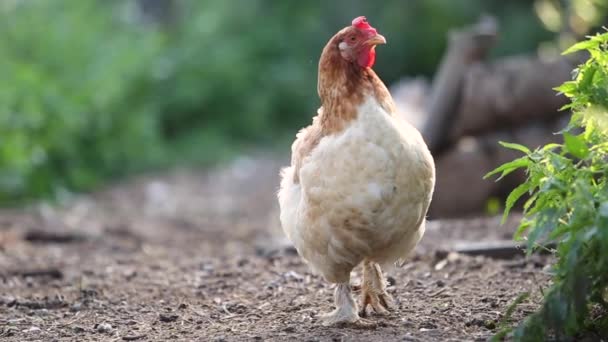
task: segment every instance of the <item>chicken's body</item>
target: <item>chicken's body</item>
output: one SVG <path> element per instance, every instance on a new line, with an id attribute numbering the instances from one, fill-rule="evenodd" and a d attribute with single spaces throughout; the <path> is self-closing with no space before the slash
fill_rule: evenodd
<path id="1" fill-rule="evenodd" d="M 299 183 L 294 182 L 295 167 L 286 168 L 283 172 L 280 195 L 281 221 L 287 235 L 302 256 L 329 281 L 337 283 L 346 281 L 351 270 L 364 259 L 384 264 L 393 262 L 407 254 L 417 244 L 424 231 L 424 220 L 431 197 L 433 185 L 433 163 L 427 148 L 420 135 L 414 128 L 382 109 L 374 98 L 370 96 L 357 110 L 358 116 L 339 134 L 324 137 L 305 160 L 299 171 Z M 305 129 L 296 142 L 296 147 L 307 133 Z"/>
<path id="2" fill-rule="evenodd" d="M 330 78 L 322 75 L 324 60 L 323 56 L 320 63 L 319 90 L 324 105 L 312 124 L 300 132 L 292 147 L 292 166 L 283 169 L 279 201 L 283 229 L 302 257 L 329 282 L 339 284 L 336 293 L 337 310 L 328 316 L 326 323 L 358 321 L 357 308 L 350 296 L 348 285 L 351 270 L 364 261 L 363 307 L 370 303 L 376 311 L 385 310 L 391 297 L 387 294 L 378 264 L 388 264 L 406 256 L 416 245 L 424 233 L 425 216 L 430 203 L 434 185 L 434 162 L 419 132 L 396 115 L 390 94 L 372 69 L 344 66 L 343 75 L 336 71 Z"/>

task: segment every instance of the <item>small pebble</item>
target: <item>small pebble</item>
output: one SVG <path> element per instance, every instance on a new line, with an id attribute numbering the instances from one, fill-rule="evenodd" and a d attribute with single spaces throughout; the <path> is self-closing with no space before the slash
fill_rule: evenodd
<path id="1" fill-rule="evenodd" d="M 108 333 L 112 332 L 113 328 L 111 324 L 107 323 L 100 323 L 99 325 L 98 323 L 96 330 L 100 333 Z"/>
<path id="2" fill-rule="evenodd" d="M 176 321 L 179 317 L 178 315 L 172 314 L 160 314 L 159 316 L 159 320 L 162 322 L 172 322 Z"/>
<path id="3" fill-rule="evenodd" d="M 36 326 L 33 326 L 27 329 L 23 330 L 24 333 L 38 333 L 42 330 L 40 328 Z"/>
<path id="4" fill-rule="evenodd" d="M 485 325 L 485 321 L 484 320 L 480 318 L 474 317 L 465 323 L 465 326 L 469 327 L 470 326 L 477 326 L 481 327 Z"/>

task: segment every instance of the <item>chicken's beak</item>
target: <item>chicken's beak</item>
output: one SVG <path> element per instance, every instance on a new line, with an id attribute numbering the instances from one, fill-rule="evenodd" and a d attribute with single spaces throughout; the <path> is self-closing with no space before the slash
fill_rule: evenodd
<path id="1" fill-rule="evenodd" d="M 372 46 L 377 45 L 386 44 L 386 40 L 385 37 L 380 34 L 376 33 L 375 35 L 370 38 L 366 41 L 366 45 L 368 45 Z"/>

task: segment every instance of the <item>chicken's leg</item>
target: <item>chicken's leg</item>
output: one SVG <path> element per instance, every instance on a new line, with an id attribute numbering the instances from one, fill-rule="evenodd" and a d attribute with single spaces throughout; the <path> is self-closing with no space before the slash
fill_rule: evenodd
<path id="1" fill-rule="evenodd" d="M 323 321 L 323 325 L 327 326 L 339 324 L 351 324 L 357 327 L 374 327 L 373 323 L 367 320 L 360 318 L 357 311 L 357 305 L 351 294 L 351 289 L 349 283 L 340 283 L 336 286 L 335 293 L 335 301 L 336 309 L 330 313 L 322 315 L 320 316 Z"/>
<path id="2" fill-rule="evenodd" d="M 368 261 L 363 261 L 363 282 L 361 286 L 361 301 L 360 316 L 363 317 L 366 315 L 366 309 L 369 304 L 375 312 L 379 314 L 388 314 L 388 311 L 394 309 L 394 301 L 391 295 L 386 292 L 386 283 L 379 264 Z"/>

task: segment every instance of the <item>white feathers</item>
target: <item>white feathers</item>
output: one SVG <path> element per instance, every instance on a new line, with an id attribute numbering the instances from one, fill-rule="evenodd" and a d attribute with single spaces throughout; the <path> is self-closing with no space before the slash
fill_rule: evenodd
<path id="1" fill-rule="evenodd" d="M 418 131 L 407 123 L 386 113 L 374 98 L 369 98 L 358 108 L 358 116 L 340 133 L 324 137 L 310 155 L 304 159 L 299 176 L 300 184 L 293 184 L 293 167 L 283 169 L 279 201 L 281 212 L 281 221 L 284 231 L 303 257 L 330 282 L 343 282 L 354 266 L 366 259 L 386 264 L 405 256 L 413 249 L 421 237 L 424 230 L 424 218 L 429 205 L 434 185 L 434 166 L 432 158 Z"/>

